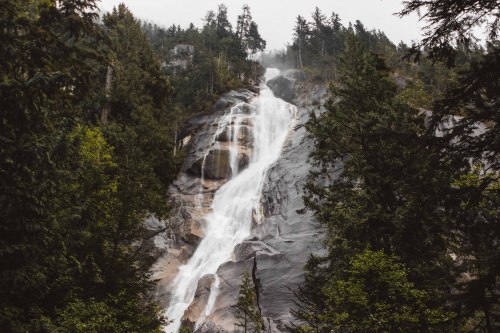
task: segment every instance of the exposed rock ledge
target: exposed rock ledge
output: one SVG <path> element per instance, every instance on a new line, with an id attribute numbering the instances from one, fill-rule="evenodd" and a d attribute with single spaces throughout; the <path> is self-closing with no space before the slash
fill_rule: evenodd
<path id="1" fill-rule="evenodd" d="M 279 97 L 288 102 L 293 103 L 296 98 L 297 92 L 300 86 L 300 83 L 308 79 L 308 75 L 304 71 L 296 69 L 290 69 L 283 72 L 276 77 L 270 80 L 266 83 L 269 88 L 273 91 L 276 97 Z"/>

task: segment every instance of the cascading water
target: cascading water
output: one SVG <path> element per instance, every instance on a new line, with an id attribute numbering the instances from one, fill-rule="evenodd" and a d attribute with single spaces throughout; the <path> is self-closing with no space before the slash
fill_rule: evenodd
<path id="1" fill-rule="evenodd" d="M 215 194 L 210 212 L 205 218 L 205 236 L 188 262 L 179 268 L 179 272 L 172 285 L 172 294 L 169 306 L 166 312 L 168 319 L 173 321 L 164 331 L 175 333 L 179 330 L 183 314 L 193 300 L 198 282 L 204 275 L 216 273 L 218 268 L 224 263 L 230 260 L 235 246 L 242 242 L 250 235 L 252 220 L 252 213 L 260 211 L 259 202 L 262 186 L 267 169 L 276 161 L 279 156 L 287 135 L 296 110 L 294 106 L 275 97 L 271 91 L 263 83 L 260 95 L 251 102 L 251 119 L 253 126 L 249 127 L 253 135 L 253 152 L 247 168 L 238 173 L 238 156 L 239 152 L 236 144 L 242 121 L 247 116 L 242 112 L 238 112 L 238 106 L 233 107 L 232 111 L 221 119 L 216 136 L 232 124 L 232 128 L 227 135 L 232 144 L 228 146 L 232 178 L 223 185 Z M 207 306 L 199 319 L 197 325 L 208 316 L 214 307 L 219 283 L 219 278 L 215 276 Z M 266 81 L 280 73 L 277 69 L 267 69 L 265 76 Z"/>

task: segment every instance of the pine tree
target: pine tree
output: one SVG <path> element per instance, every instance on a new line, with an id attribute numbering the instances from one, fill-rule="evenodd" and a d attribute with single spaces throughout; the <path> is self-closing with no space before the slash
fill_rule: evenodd
<path id="1" fill-rule="evenodd" d="M 256 291 L 255 286 L 251 279 L 249 272 L 245 270 L 242 280 L 238 296 L 238 301 L 234 307 L 235 309 L 235 317 L 237 320 L 236 327 L 241 327 L 244 333 L 259 332 L 263 332 L 264 327 L 257 301 Z"/>
<path id="2" fill-rule="evenodd" d="M 405 3 L 405 8 L 400 12 L 402 16 L 422 9 L 429 24 L 425 29 L 425 37 L 418 47 L 427 49 L 430 60 L 444 62 L 451 67 L 457 64 L 461 48 L 471 55 L 474 45 L 474 27 L 481 26 L 486 27 L 486 49 L 483 55 L 474 58 L 466 69 L 459 73 L 458 79 L 435 104 L 428 135 L 432 136 L 440 132 L 438 144 L 441 150 L 441 163 L 454 171 L 454 179 L 444 195 L 449 199 L 442 205 L 451 222 L 450 227 L 453 231 L 452 249 L 456 257 L 455 263 L 463 276 L 457 275 L 454 282 L 457 292 L 450 298 L 458 310 L 458 316 L 470 327 L 476 327 L 487 332 L 496 332 L 500 326 L 500 299 L 498 291 L 500 287 L 500 252 L 498 246 L 500 235 L 498 205 L 498 176 L 500 172 L 500 133 L 499 129 L 500 101 L 500 43 L 498 39 L 500 3 L 490 0 L 471 0 L 456 2 L 445 0 L 425 1 L 413 0 Z M 443 130 L 443 123 L 448 123 L 450 128 Z M 462 278 L 470 274 L 469 280 Z"/>
<path id="3" fill-rule="evenodd" d="M 306 187 L 305 203 L 314 213 L 317 220 L 326 228 L 327 238 L 325 243 L 328 253 L 323 264 L 314 268 L 321 272 L 306 272 L 312 276 L 328 275 L 329 283 L 317 285 L 327 298 L 313 297 L 305 300 L 319 309 L 324 302 L 329 313 L 320 312 L 321 322 L 315 326 L 328 330 L 337 329 L 348 332 L 361 332 L 367 329 L 341 323 L 348 315 L 351 323 L 362 322 L 364 316 L 354 310 L 344 314 L 333 299 L 334 295 L 355 292 L 358 287 L 353 285 L 344 290 L 338 289 L 344 286 L 353 267 L 352 257 L 370 251 L 382 252 L 390 257 L 395 255 L 408 270 L 408 281 L 420 292 L 428 293 L 423 304 L 408 300 L 409 312 L 441 313 L 434 318 L 418 315 L 413 327 L 417 331 L 446 331 L 448 315 L 441 309 L 445 303 L 443 299 L 451 269 L 447 254 L 446 242 L 450 234 L 440 206 L 443 202 L 440 191 L 453 177 L 437 167 L 439 153 L 429 146 L 428 138 L 424 136 L 425 126 L 417 111 L 398 100 L 396 87 L 389 76 L 389 71 L 382 59 L 368 52 L 364 43 L 355 34 L 348 35 L 344 53 L 341 57 L 339 82 L 331 87 L 333 97 L 327 105 L 327 111 L 318 118 L 313 115 L 306 126 L 317 145 L 311 156 L 318 170 L 311 173 L 311 180 Z M 366 306 L 377 308 L 376 302 L 391 304 L 390 294 L 380 294 L 372 299 L 368 298 Z M 363 288 L 370 288 L 368 279 L 361 282 Z"/>
<path id="4" fill-rule="evenodd" d="M 309 36 L 309 27 L 305 18 L 299 15 L 296 19 L 296 24 L 294 30 L 294 45 L 297 49 L 297 67 L 302 69 L 304 66 L 305 57 L 306 57 L 305 53 L 306 43 Z"/>
<path id="5" fill-rule="evenodd" d="M 251 54 L 255 54 L 258 51 L 262 51 L 264 50 L 266 46 L 266 42 L 261 36 L 258 30 L 258 26 L 255 22 L 251 21 L 247 37 L 247 47 Z"/>
<path id="6" fill-rule="evenodd" d="M 358 254 L 352 256 L 347 270 L 338 276 L 334 276 L 322 290 L 326 297 L 325 316 L 330 324 L 333 331 L 348 332 L 403 332 L 430 333 L 453 332 L 446 324 L 450 316 L 438 308 L 431 309 L 427 307 L 431 297 L 427 292 L 417 289 L 408 279 L 408 272 L 404 265 L 398 263 L 395 257 L 388 256 L 382 251 L 366 250 Z"/>

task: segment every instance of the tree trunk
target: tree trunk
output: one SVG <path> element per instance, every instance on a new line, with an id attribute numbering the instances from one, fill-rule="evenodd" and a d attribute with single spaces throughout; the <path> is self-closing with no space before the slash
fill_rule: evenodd
<path id="1" fill-rule="evenodd" d="M 494 332 L 491 324 L 491 316 L 489 304 L 485 304 L 484 307 L 485 320 L 486 330 L 487 333 L 492 333 Z"/>
<path id="2" fill-rule="evenodd" d="M 111 87 L 113 75 L 113 70 L 110 64 L 109 66 L 108 64 L 107 71 L 105 89 L 105 93 L 106 101 L 103 106 L 101 110 L 101 113 L 100 118 L 101 124 L 105 125 L 107 123 L 110 110 L 110 104 L 109 100 L 111 96 Z"/>
<path id="3" fill-rule="evenodd" d="M 299 62 L 299 69 L 303 69 L 302 58 L 302 44 L 300 40 L 299 42 L 298 58 Z"/>

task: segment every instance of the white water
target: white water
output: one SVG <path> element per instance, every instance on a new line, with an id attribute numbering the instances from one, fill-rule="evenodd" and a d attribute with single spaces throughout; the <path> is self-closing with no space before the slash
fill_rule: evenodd
<path id="1" fill-rule="evenodd" d="M 198 282 L 202 277 L 208 274 L 215 274 L 220 265 L 231 260 L 235 246 L 245 240 L 250 235 L 252 220 L 252 211 L 259 212 L 259 203 L 264 177 L 267 170 L 279 157 L 295 112 L 295 107 L 275 97 L 265 84 L 262 84 L 260 96 L 254 99 L 251 103 L 253 111 L 251 116 L 253 127 L 250 127 L 254 138 L 253 145 L 254 149 L 248 167 L 237 174 L 237 151 L 235 143 L 229 147 L 233 177 L 216 192 L 212 205 L 212 212 L 206 216 L 205 236 L 188 263 L 180 267 L 178 276 L 173 280 L 171 301 L 166 311 L 167 318 L 174 321 L 165 328 L 165 332 L 178 332 L 183 314 L 193 300 Z M 233 131 L 229 133 L 229 137 L 237 138 L 237 132 L 241 127 L 241 120 L 249 116 L 238 112 L 235 105 L 230 113 L 222 118 L 216 135 L 222 132 L 226 126 L 233 123 Z M 215 304 L 219 282 L 218 276 L 215 276 L 207 306 L 197 322 L 198 325 L 209 315 Z M 266 81 L 280 73 L 277 69 L 267 69 L 265 76 Z"/>

